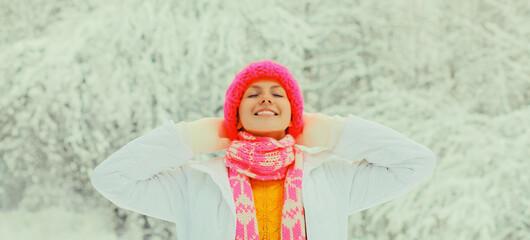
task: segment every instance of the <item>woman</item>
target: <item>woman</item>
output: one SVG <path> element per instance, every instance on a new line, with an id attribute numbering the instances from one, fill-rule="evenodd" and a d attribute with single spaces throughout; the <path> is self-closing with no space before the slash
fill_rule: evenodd
<path id="1" fill-rule="evenodd" d="M 236 75 L 226 94 L 224 109 L 224 119 L 206 118 L 188 123 L 183 121 L 176 124 L 171 120 L 144 135 L 133 140 L 103 161 L 92 173 L 91 180 L 96 190 L 119 207 L 175 223 L 179 239 L 309 239 L 314 240 L 347 239 L 348 216 L 363 210 L 402 196 L 426 178 L 433 170 L 436 158 L 431 150 L 388 127 L 351 115 L 346 118 L 303 113 L 303 99 L 297 83 L 286 67 L 272 61 L 266 60 L 249 64 Z M 206 161 L 190 161 L 199 152 L 214 152 L 226 148 L 226 155 Z M 298 145 L 309 147 L 326 147 L 324 151 L 313 153 L 301 150 Z"/>

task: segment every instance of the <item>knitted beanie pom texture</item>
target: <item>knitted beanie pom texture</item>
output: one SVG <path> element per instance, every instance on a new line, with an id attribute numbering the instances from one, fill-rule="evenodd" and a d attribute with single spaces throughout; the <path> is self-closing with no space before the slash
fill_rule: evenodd
<path id="1" fill-rule="evenodd" d="M 238 138 L 237 124 L 238 120 L 238 109 L 245 91 L 253 81 L 263 79 L 274 79 L 278 81 L 285 90 L 291 106 L 291 119 L 292 125 L 288 128 L 286 133 L 292 135 L 294 139 L 303 131 L 303 97 L 297 81 L 286 67 L 271 60 L 264 60 L 251 63 L 238 73 L 236 75 L 233 81 L 227 90 L 225 97 L 224 112 L 224 121 L 230 140 L 234 140 Z"/>

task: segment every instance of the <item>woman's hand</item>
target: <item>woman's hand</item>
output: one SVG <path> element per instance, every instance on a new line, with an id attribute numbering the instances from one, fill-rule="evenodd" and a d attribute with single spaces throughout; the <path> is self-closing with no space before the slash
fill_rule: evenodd
<path id="1" fill-rule="evenodd" d="M 191 131 L 192 137 L 192 148 L 195 153 L 209 153 L 218 151 L 224 149 L 228 148 L 231 142 L 228 136 L 226 128 L 223 123 L 225 119 L 221 118 L 204 118 L 187 123 Z"/>
<path id="2" fill-rule="evenodd" d="M 327 147 L 332 124 L 333 124 L 333 118 L 319 113 L 314 114 L 312 113 L 303 113 L 303 131 L 295 140 L 297 145 L 302 145 L 308 147 Z"/>

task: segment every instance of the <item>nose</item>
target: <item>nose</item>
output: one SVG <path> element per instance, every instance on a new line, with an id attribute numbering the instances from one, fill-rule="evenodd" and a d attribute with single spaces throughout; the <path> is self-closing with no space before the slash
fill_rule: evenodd
<path id="1" fill-rule="evenodd" d="M 270 99 L 270 97 L 266 96 L 262 99 L 261 98 L 260 104 L 262 104 L 266 101 L 270 102 L 268 103 L 272 103 L 272 101 Z"/>

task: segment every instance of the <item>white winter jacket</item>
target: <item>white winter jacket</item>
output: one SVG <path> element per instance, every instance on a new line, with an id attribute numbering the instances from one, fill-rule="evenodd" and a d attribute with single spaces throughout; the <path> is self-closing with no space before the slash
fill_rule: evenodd
<path id="1" fill-rule="evenodd" d="M 91 176 L 92 183 L 96 190 L 119 207 L 175 223 L 178 240 L 226 239 L 235 240 L 235 207 L 226 167 L 221 156 L 207 161 L 195 161 L 185 122 L 174 123 L 170 121 L 133 140 L 111 155 L 95 168 Z M 386 202 L 404 195 L 428 176 L 435 166 L 436 157 L 431 150 L 388 127 L 349 114 L 346 118 L 335 116 L 330 136 L 330 149 L 315 153 L 311 153 L 302 147 L 305 160 L 302 187 L 302 198 L 305 210 L 307 240 L 348 239 L 348 216 L 379 204 Z"/>

